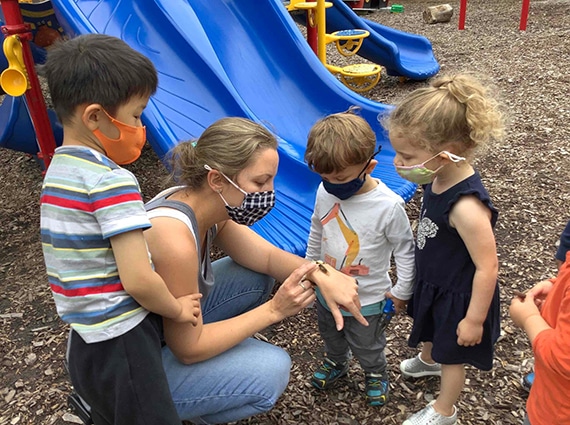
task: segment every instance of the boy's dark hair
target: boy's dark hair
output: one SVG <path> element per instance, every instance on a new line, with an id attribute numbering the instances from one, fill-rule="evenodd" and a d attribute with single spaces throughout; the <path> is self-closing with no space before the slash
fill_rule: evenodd
<path id="1" fill-rule="evenodd" d="M 49 49 L 46 62 L 41 68 L 42 75 L 46 77 L 54 109 L 62 124 L 67 124 L 79 105 L 98 103 L 110 114 L 114 115 L 118 108 L 135 96 L 150 96 L 157 90 L 158 80 L 156 69 L 149 59 L 118 38 L 101 34 L 88 34 L 57 43 Z"/>

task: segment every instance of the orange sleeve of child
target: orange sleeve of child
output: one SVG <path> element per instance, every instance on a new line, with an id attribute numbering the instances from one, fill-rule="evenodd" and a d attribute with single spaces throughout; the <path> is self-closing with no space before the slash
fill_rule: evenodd
<path id="1" fill-rule="evenodd" d="M 535 379 L 527 403 L 527 409 L 530 421 L 533 425 L 550 424 L 570 424 L 570 399 L 568 395 L 570 391 L 570 265 L 567 261 L 558 274 L 541 310 L 541 315 L 552 329 L 545 330 L 539 333 L 534 340 L 532 346 L 535 357 Z"/>

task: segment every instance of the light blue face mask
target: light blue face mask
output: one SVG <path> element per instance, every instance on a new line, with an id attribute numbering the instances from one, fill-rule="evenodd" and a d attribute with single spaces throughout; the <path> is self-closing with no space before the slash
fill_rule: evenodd
<path id="1" fill-rule="evenodd" d="M 451 153 L 447 151 L 442 151 L 420 164 L 409 166 L 401 166 L 395 165 L 397 173 L 403 178 L 416 184 L 423 185 L 431 183 L 436 174 L 448 164 L 444 164 L 434 170 L 428 168 L 424 165 L 444 153 L 452 162 L 457 163 L 465 160 L 465 158 Z"/>

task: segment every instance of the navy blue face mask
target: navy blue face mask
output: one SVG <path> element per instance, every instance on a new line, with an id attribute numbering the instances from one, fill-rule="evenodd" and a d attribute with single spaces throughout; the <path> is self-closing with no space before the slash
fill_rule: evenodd
<path id="1" fill-rule="evenodd" d="M 331 183 L 324 180 L 322 181 L 324 189 L 330 194 L 335 196 L 341 200 L 345 200 L 351 197 L 355 194 L 361 189 L 365 182 L 366 173 L 363 178 L 359 178 L 369 165 L 371 161 L 380 151 L 381 147 L 372 155 L 362 170 L 355 179 L 344 183 Z"/>

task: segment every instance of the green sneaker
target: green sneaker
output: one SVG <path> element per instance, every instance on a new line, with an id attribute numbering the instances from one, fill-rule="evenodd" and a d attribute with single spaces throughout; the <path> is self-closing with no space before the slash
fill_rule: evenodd
<path id="1" fill-rule="evenodd" d="M 389 382 L 385 374 L 378 374 L 368 373 L 365 377 L 365 398 L 368 405 L 373 406 L 381 406 L 385 405 L 388 400 L 389 388 Z"/>
<path id="2" fill-rule="evenodd" d="M 344 363 L 337 363 L 327 358 L 326 357 L 323 363 L 314 373 L 311 379 L 311 383 L 315 388 L 323 390 L 328 388 L 335 382 L 339 379 L 347 374 L 349 367 L 348 362 Z"/>

